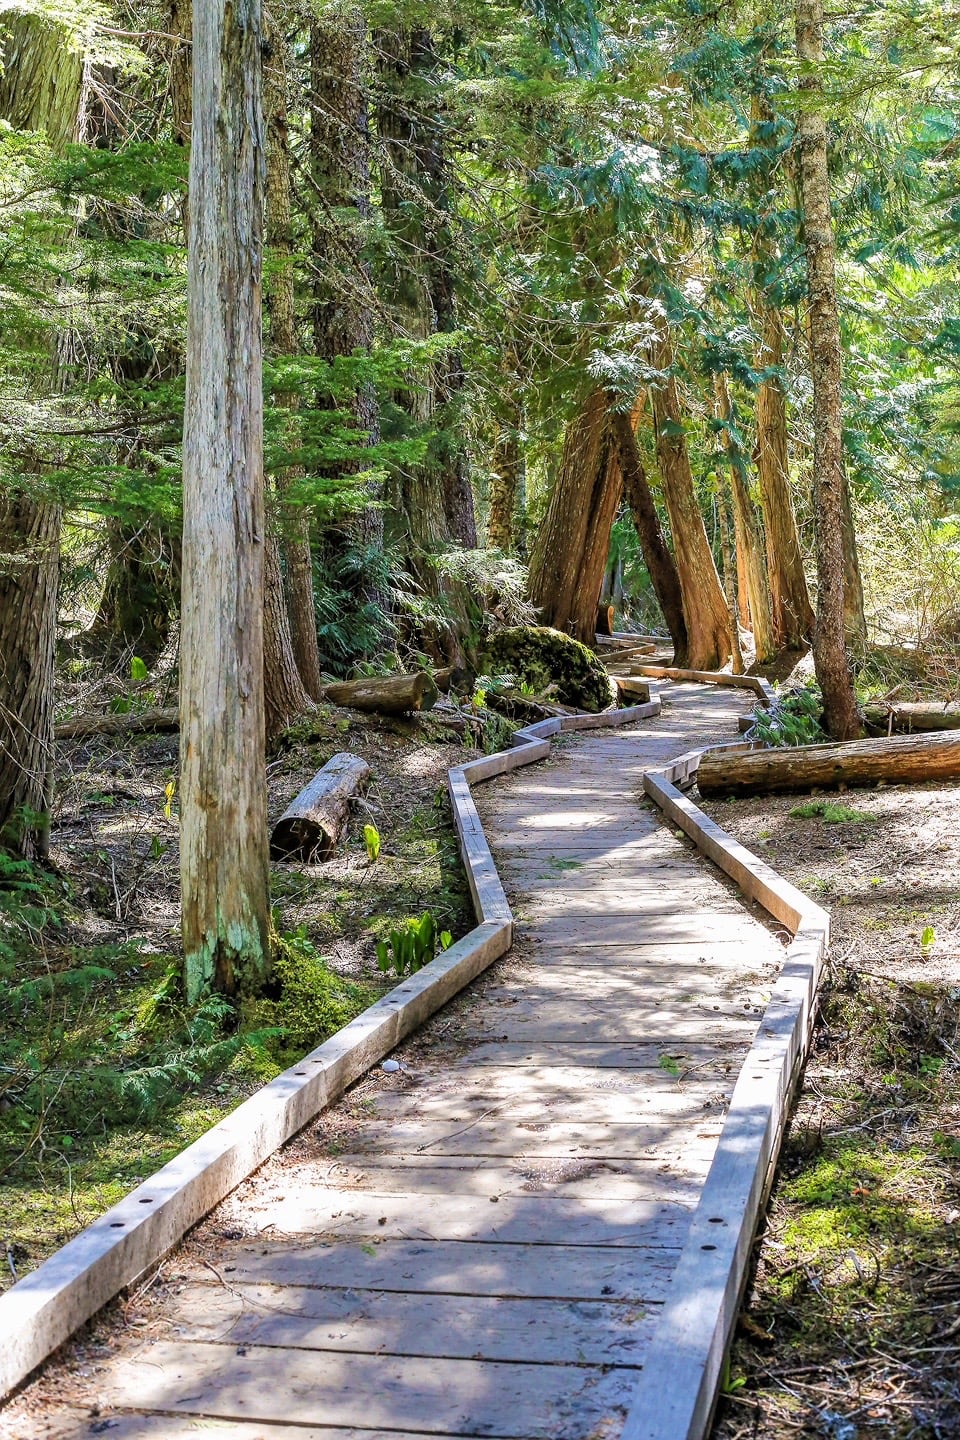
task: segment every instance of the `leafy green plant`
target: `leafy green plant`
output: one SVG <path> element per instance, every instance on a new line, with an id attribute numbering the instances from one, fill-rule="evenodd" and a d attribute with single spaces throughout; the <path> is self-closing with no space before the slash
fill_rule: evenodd
<path id="1" fill-rule="evenodd" d="M 388 939 L 378 941 L 376 948 L 378 969 L 385 974 L 391 969 L 397 978 L 417 971 L 435 957 L 438 942 L 442 951 L 446 950 L 453 941 L 449 931 L 438 932 L 433 914 L 428 910 L 419 917 L 408 918 L 402 925 L 391 929 Z"/>
<path id="2" fill-rule="evenodd" d="M 371 824 L 365 824 L 363 828 L 364 840 L 369 861 L 372 865 L 378 860 L 381 848 L 381 837 L 376 827 Z"/>
<path id="3" fill-rule="evenodd" d="M 815 743 L 826 738 L 820 724 L 822 700 L 819 690 L 813 686 L 791 691 L 778 696 L 773 706 L 769 708 L 758 706 L 753 713 L 753 723 L 747 735 L 773 747 L 797 746 Z"/>

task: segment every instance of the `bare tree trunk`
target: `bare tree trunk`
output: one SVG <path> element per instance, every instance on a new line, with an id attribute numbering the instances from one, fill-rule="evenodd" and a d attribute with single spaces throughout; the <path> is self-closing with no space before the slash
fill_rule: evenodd
<path id="1" fill-rule="evenodd" d="M 107 528 L 110 556 L 102 595 L 93 623 L 80 639 L 85 652 L 101 650 L 110 656 L 135 653 L 149 665 L 158 659 L 170 635 L 173 618 L 179 605 L 180 563 L 179 542 L 160 525 L 146 520 L 137 528 L 109 519 Z"/>
<path id="2" fill-rule="evenodd" d="M 532 600 L 541 610 L 544 623 L 571 634 L 584 644 L 595 644 L 597 610 L 609 549 L 611 531 L 622 489 L 619 465 L 611 465 L 611 445 L 606 423 L 607 399 L 604 391 L 595 390 L 567 429 L 559 471 L 555 480 L 547 512 L 534 545 L 529 568 L 529 589 Z"/>
<path id="3" fill-rule="evenodd" d="M 777 644 L 798 649 L 808 643 L 813 633 L 814 618 L 808 591 L 790 487 L 787 436 L 786 396 L 780 375 L 775 375 L 761 382 L 757 396 L 757 434 L 755 455 L 764 513 L 767 563 L 774 639 Z M 760 369 L 781 369 L 784 358 L 784 327 L 779 309 L 761 297 L 763 324 L 761 344 L 757 362 Z"/>
<path id="4" fill-rule="evenodd" d="M 207 0 L 194 11 L 193 97 L 188 284 L 187 388 L 184 424 L 184 522 L 181 675 L 181 864 L 185 990 L 191 1003 L 211 988 L 230 994 L 257 992 L 269 974 L 269 900 L 263 688 L 263 573 L 265 521 L 263 504 L 261 290 L 264 142 L 261 102 L 261 21 L 259 0 Z"/>
<path id="5" fill-rule="evenodd" d="M 688 665 L 701 670 L 721 669 L 730 657 L 732 649 L 729 622 L 724 597 L 696 495 L 682 423 L 682 414 L 676 381 L 672 373 L 674 356 L 668 329 L 664 321 L 655 352 L 655 368 L 667 373 L 667 378 L 651 388 L 657 455 L 670 522 L 678 572 L 680 577 L 688 641 Z"/>
<path id="6" fill-rule="evenodd" d="M 776 650 L 773 634 L 770 596 L 765 559 L 762 529 L 747 484 L 748 460 L 735 432 L 735 419 L 726 378 L 720 371 L 714 374 L 714 390 L 718 419 L 724 423 L 723 442 L 729 463 L 735 527 L 738 577 L 743 581 L 754 638 L 756 661 L 761 664 L 772 658 Z"/>
<path id="7" fill-rule="evenodd" d="M 644 468 L 631 417 L 624 412 L 611 408 L 609 414 L 612 431 L 617 446 L 624 491 L 638 536 L 651 583 L 673 643 L 675 665 L 684 667 L 688 664 L 686 624 L 684 618 L 680 581 L 675 562 L 667 544 Z"/>
<path id="8" fill-rule="evenodd" d="M 831 220 L 826 123 L 821 112 L 808 103 L 799 112 L 798 137 L 809 298 L 810 367 L 813 385 L 814 442 L 814 493 L 816 521 L 818 593 L 813 649 L 816 672 L 822 690 L 826 728 L 835 740 L 853 739 L 861 730 L 844 632 L 844 547 L 843 528 L 845 477 L 842 445 L 841 346 L 837 308 L 834 239 Z M 818 72 L 824 61 L 822 37 L 822 0 L 796 0 L 796 43 L 801 66 L 801 88 L 816 97 L 822 88 Z"/>
<path id="9" fill-rule="evenodd" d="M 313 567 L 309 518 L 304 508 L 280 505 L 287 563 L 287 616 L 274 604 L 269 584 L 265 593 L 265 660 L 277 686 L 278 705 L 272 711 L 271 684 L 267 684 L 267 735 L 282 728 L 296 712 L 278 698 L 289 692 L 289 700 L 318 699 L 322 682 L 314 600 Z M 287 118 L 285 41 L 277 32 L 265 81 L 268 147 L 266 206 L 266 237 L 275 257 L 275 269 L 267 296 L 271 348 L 275 354 L 291 356 L 300 353 L 295 311 L 289 141 Z M 290 413 L 291 442 L 297 442 L 297 395 L 290 393 L 276 397 Z M 301 466 L 275 478 L 280 491 L 302 474 Z M 303 696 L 289 672 L 282 676 L 273 672 L 288 671 L 291 659 L 297 669 Z M 282 579 L 278 555 L 275 575 L 271 565 L 267 580 Z"/>
<path id="10" fill-rule="evenodd" d="M 48 851 L 52 784 L 55 637 L 60 515 L 58 507 L 36 502 L 23 493 L 0 495 L 0 845 L 28 857 L 45 857 Z"/>

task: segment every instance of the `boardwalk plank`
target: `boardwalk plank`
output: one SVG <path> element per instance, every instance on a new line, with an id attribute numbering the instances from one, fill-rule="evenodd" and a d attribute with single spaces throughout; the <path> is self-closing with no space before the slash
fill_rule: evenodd
<path id="1" fill-rule="evenodd" d="M 228 1283 L 263 1283 L 417 1293 L 646 1302 L 662 1299 L 677 1253 L 666 1247 L 607 1247 L 398 1240 L 366 1245 L 348 1242 L 308 1243 L 285 1240 L 264 1242 L 255 1247 L 237 1244 L 224 1251 L 218 1267 Z"/>
<path id="2" fill-rule="evenodd" d="M 564 1301 L 460 1296 L 454 1308 L 446 1297 L 416 1294 L 320 1290 L 284 1285 L 239 1285 L 227 1290 L 210 1285 L 191 1284 L 184 1287 L 171 1304 L 169 1315 L 182 1340 L 201 1339 L 305 1349 L 558 1364 L 635 1365 L 659 1312 L 659 1306 L 645 1307 L 628 1302 Z"/>
<path id="3" fill-rule="evenodd" d="M 109 1385 L 106 1399 L 115 1404 L 222 1418 L 336 1426 L 406 1428 L 432 1433 L 502 1437 L 506 1440 L 535 1440 L 542 1435 L 557 1440 L 580 1440 L 602 1417 L 624 1412 L 633 1384 L 633 1370 L 579 1366 L 514 1364 L 466 1360 L 377 1357 L 254 1347 L 243 1347 L 161 1342 L 121 1365 Z"/>

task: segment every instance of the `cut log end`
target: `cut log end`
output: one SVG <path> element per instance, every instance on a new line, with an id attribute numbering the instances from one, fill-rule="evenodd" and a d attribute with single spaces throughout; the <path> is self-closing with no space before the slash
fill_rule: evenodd
<path id="1" fill-rule="evenodd" d="M 273 828 L 270 840 L 270 857 L 277 860 L 299 860 L 309 864 L 328 858 L 334 849 L 349 815 L 350 798 L 368 781 L 371 772 L 370 767 L 363 759 L 346 751 L 333 756 L 291 803 Z"/>

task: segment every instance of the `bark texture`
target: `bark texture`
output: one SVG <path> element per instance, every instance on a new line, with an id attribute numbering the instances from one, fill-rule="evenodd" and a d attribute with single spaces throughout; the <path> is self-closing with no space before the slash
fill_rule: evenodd
<path id="1" fill-rule="evenodd" d="M 767 565 L 774 642 L 782 647 L 799 648 L 809 643 L 813 635 L 814 617 L 808 591 L 789 480 L 786 396 L 780 374 L 774 374 L 760 384 L 757 395 L 757 431 L 755 457 L 764 515 Z M 784 328 L 780 310 L 762 299 L 762 337 L 758 357 L 759 368 L 780 370 L 784 360 Z"/>
<path id="2" fill-rule="evenodd" d="M 305 509 L 282 504 L 283 489 L 304 473 L 299 465 L 274 478 L 280 495 L 279 509 L 286 555 L 286 613 L 274 602 L 269 583 L 265 592 L 265 663 L 279 681 L 278 696 L 288 691 L 288 703 L 273 703 L 270 679 L 267 683 L 267 733 L 274 734 L 298 713 L 293 709 L 286 720 L 282 716 L 292 702 L 306 709 L 306 697 L 319 697 L 321 668 L 316 628 L 310 522 Z M 269 65 L 265 78 L 268 148 L 266 210 L 266 238 L 274 256 L 275 268 L 267 299 L 271 347 L 275 355 L 294 356 L 300 351 L 295 308 L 289 136 L 287 118 L 285 49 L 281 34 L 273 36 Z M 281 393 L 276 399 L 288 412 L 288 440 L 294 449 L 299 438 L 298 399 L 294 393 Z M 279 555 L 267 579 L 283 588 Z"/>
<path id="3" fill-rule="evenodd" d="M 307 863 L 327 857 L 333 850 L 349 815 L 350 799 L 369 779 L 371 772 L 369 764 L 363 758 L 341 751 L 332 757 L 290 804 L 275 825 L 271 835 L 271 855 L 278 859 L 297 858 Z"/>
<path id="4" fill-rule="evenodd" d="M 852 739 L 861 732 L 845 638 L 844 518 L 846 482 L 842 444 L 841 343 L 837 307 L 834 239 L 831 216 L 826 122 L 813 103 L 800 110 L 797 129 L 809 302 L 808 322 L 814 421 L 814 503 L 816 522 L 818 595 L 813 647 L 816 672 L 823 696 L 826 729 L 836 740 Z M 822 89 L 817 68 L 823 63 L 822 0 L 796 0 L 796 39 L 798 56 L 802 64 L 801 87 L 816 98 Z"/>
<path id="5" fill-rule="evenodd" d="M 622 490 L 621 472 L 609 440 L 606 393 L 597 389 L 588 397 L 581 410 L 567 428 L 559 471 L 531 557 L 528 582 L 531 599 L 540 608 L 543 624 L 572 635 L 583 644 L 595 645 L 595 621 L 609 550 L 611 532 Z"/>
<path id="6" fill-rule="evenodd" d="M 490 481 L 489 512 L 487 532 L 487 545 L 509 552 L 514 548 L 515 534 L 515 520 L 521 489 L 523 462 L 518 433 L 514 426 L 504 425 L 498 433 L 494 451 Z"/>
<path id="7" fill-rule="evenodd" d="M 932 780 L 960 778 L 960 737 L 944 733 L 853 741 L 839 744 L 821 744 L 732 754 L 718 750 L 704 753 L 697 772 L 697 785 L 703 796 L 723 795 L 740 796 L 760 793 L 806 791 L 817 788 L 872 784 L 882 781 L 921 783 Z"/>
<path id="8" fill-rule="evenodd" d="M 267 740 L 272 740 L 306 711 L 313 708 L 313 700 L 304 685 L 294 655 L 281 566 L 279 544 L 275 533 L 268 531 L 265 542 L 263 564 L 263 603 L 264 621 L 263 654 L 265 731 Z"/>
<path id="9" fill-rule="evenodd" d="M 630 509 L 652 585 L 674 647 L 674 664 L 684 666 L 688 663 L 688 645 L 679 575 L 664 534 L 642 460 L 631 417 L 624 412 L 610 409 L 610 422 L 617 449 L 625 497 Z"/>
<path id="10" fill-rule="evenodd" d="M 60 522 L 60 511 L 54 506 L 38 504 L 25 494 L 0 495 L 0 844 L 28 857 L 45 857 L 49 846 L 49 814 L 52 790 L 55 634 Z"/>
<path id="11" fill-rule="evenodd" d="M 749 623 L 754 636 L 756 662 L 764 663 L 774 655 L 776 648 L 773 632 L 770 593 L 765 559 L 763 532 L 747 483 L 748 466 L 747 457 L 737 437 L 734 414 L 726 377 L 718 371 L 714 376 L 714 390 L 718 419 L 724 423 L 723 442 L 729 463 L 737 558 L 737 569 L 746 593 L 748 615 L 741 606 L 741 618 Z"/>
<path id="12" fill-rule="evenodd" d="M 730 626 L 724 597 L 696 495 L 682 423 L 682 411 L 673 367 L 674 357 L 668 328 L 664 321 L 655 351 L 654 364 L 666 376 L 651 389 L 657 454 L 683 597 L 683 606 L 688 639 L 688 663 L 698 670 L 721 670 L 731 656 Z"/>
<path id="13" fill-rule="evenodd" d="M 263 568 L 265 527 L 262 466 L 261 289 L 264 141 L 261 102 L 261 21 L 259 0 L 210 0 L 194 13 L 187 371 L 184 435 L 184 524 L 181 665 L 181 863 L 185 989 L 191 1003 L 212 987 L 227 994 L 260 989 L 269 971 L 269 904 L 263 684 Z"/>

